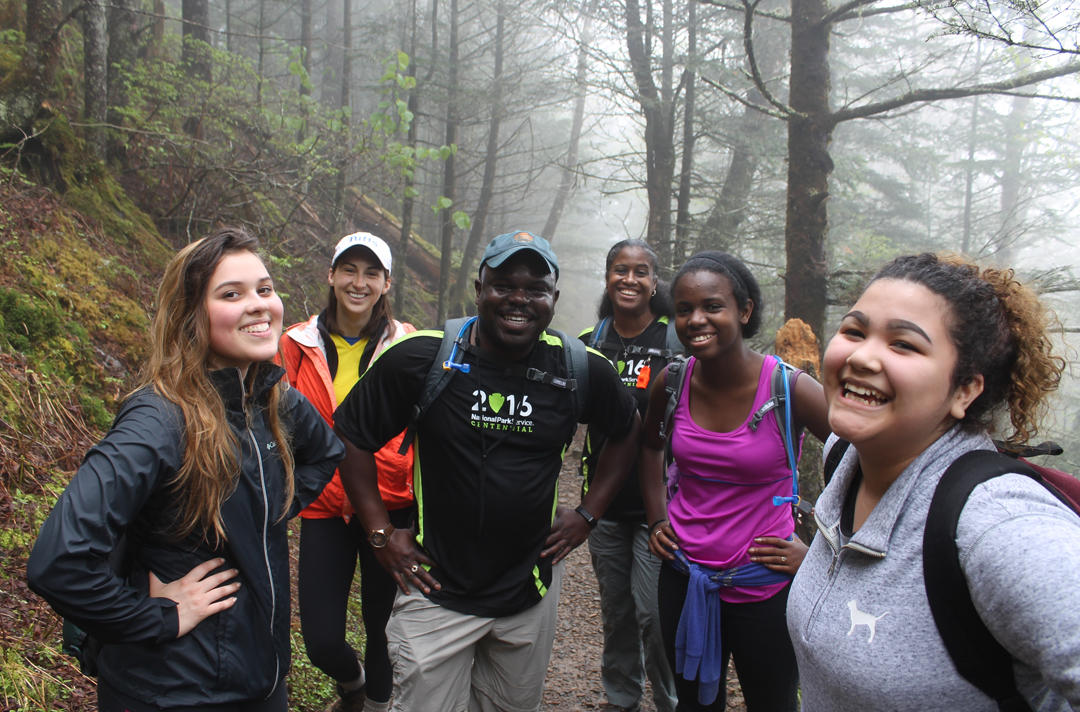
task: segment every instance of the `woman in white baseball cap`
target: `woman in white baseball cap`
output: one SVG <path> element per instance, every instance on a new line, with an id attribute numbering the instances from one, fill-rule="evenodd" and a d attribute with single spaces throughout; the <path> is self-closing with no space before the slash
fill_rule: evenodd
<path id="1" fill-rule="evenodd" d="M 362 710 L 381 712 L 388 708 L 392 687 L 392 671 L 384 634 L 397 586 L 377 560 L 358 517 L 354 517 L 338 473 L 318 500 L 302 511 L 298 585 L 301 625 L 308 656 L 313 664 L 336 681 L 339 697 L 327 711 Z M 282 353 L 290 382 L 309 399 L 332 426 L 334 412 L 376 356 L 390 344 L 416 328 L 393 319 L 390 297 L 392 256 L 388 243 L 371 233 L 361 232 L 343 237 L 336 246 L 328 275 L 329 290 L 327 306 L 321 313 L 287 330 L 282 341 Z M 394 527 L 409 528 L 414 509 L 412 482 L 413 451 L 398 455 L 401 435 L 376 454 L 381 493 Z M 346 612 L 353 576 L 359 557 L 361 572 L 362 617 L 367 634 L 363 669 L 354 650 L 346 641 Z"/>

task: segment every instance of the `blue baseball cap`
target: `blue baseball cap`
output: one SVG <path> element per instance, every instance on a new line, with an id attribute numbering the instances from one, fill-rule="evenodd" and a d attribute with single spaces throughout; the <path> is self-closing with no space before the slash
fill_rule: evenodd
<path id="1" fill-rule="evenodd" d="M 539 254 L 545 261 L 550 271 L 554 273 L 557 279 L 559 275 L 558 260 L 547 240 L 527 231 L 517 231 L 503 234 L 493 239 L 486 248 L 480 264 L 480 271 L 485 264 L 496 268 L 512 255 L 522 250 L 531 250 Z"/>

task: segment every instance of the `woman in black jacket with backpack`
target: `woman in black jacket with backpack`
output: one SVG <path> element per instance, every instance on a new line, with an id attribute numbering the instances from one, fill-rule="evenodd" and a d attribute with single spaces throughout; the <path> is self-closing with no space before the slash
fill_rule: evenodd
<path id="1" fill-rule="evenodd" d="M 284 680 L 290 661 L 289 563 L 285 521 L 318 496 L 343 454 L 343 447 L 309 402 L 281 381 L 284 370 L 272 364 L 281 333 L 283 307 L 257 250 L 257 240 L 241 230 L 224 228 L 180 251 L 168 265 L 160 288 L 149 361 L 143 385 L 126 400 L 108 434 L 89 454 L 43 526 L 28 565 L 28 583 L 60 613 L 104 644 L 99 657 L 98 709 L 107 712 L 199 709 L 217 712 L 285 712 L 288 703 Z M 107 559 L 125 536 L 131 551 L 130 570 L 119 576 Z"/>

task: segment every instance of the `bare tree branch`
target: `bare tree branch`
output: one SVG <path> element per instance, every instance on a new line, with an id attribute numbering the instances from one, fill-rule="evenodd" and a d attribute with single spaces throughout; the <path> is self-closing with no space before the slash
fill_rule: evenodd
<path id="1" fill-rule="evenodd" d="M 1069 103 L 1080 103 L 1080 97 L 1058 96 L 1037 93 L 1015 92 L 1000 92 L 1001 95 L 1005 96 L 1020 97 L 1045 100 L 1058 101 Z"/>
<path id="2" fill-rule="evenodd" d="M 848 0 L 850 1 L 838 7 L 831 12 L 827 13 L 819 22 L 819 26 L 829 26 L 839 18 L 854 12 L 860 8 L 873 4 L 880 0 Z"/>
<path id="3" fill-rule="evenodd" d="M 877 115 L 911 104 L 989 94 L 998 94 L 1051 79 L 1080 72 L 1080 61 L 1075 61 L 1060 66 L 1037 72 L 1022 74 L 1004 81 L 963 87 L 915 90 L 892 99 L 837 111 L 829 116 L 834 125 L 849 120 Z"/>
<path id="4" fill-rule="evenodd" d="M 744 7 L 738 5 L 728 4 L 719 0 L 696 0 L 699 2 L 723 9 L 741 13 L 744 12 Z M 788 23 L 792 22 L 790 16 L 778 14 L 778 13 L 759 11 L 755 10 L 756 16 L 764 17 L 778 21 Z"/>
<path id="5" fill-rule="evenodd" d="M 925 3 L 921 3 L 917 1 L 900 5 L 880 8 L 860 9 L 845 14 L 833 17 L 831 21 L 834 23 L 842 22 L 854 19 L 862 19 L 882 15 L 893 14 L 925 7 Z"/>
<path id="6" fill-rule="evenodd" d="M 796 113 L 793 109 L 777 99 L 770 91 L 761 75 L 755 54 L 753 40 L 753 25 L 755 13 L 760 0 L 743 0 L 744 12 L 743 39 L 744 48 L 750 69 L 751 78 L 755 86 L 764 98 L 780 112 L 788 117 Z M 859 0 L 872 2 L 878 0 Z"/>
<path id="7" fill-rule="evenodd" d="M 737 93 L 709 79 L 705 76 L 700 74 L 698 76 L 707 84 L 716 89 L 735 101 L 743 105 L 754 109 L 774 118 L 786 121 L 794 117 L 802 116 L 803 115 L 789 108 L 787 114 L 752 103 Z"/>

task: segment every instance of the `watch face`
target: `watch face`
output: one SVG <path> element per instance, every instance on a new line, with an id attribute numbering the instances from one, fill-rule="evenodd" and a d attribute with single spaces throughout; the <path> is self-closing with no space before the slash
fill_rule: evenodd
<path id="1" fill-rule="evenodd" d="M 386 546 L 390 535 L 384 530 L 380 529 L 372 532 L 369 536 L 368 541 L 375 548 L 382 548 Z"/>

